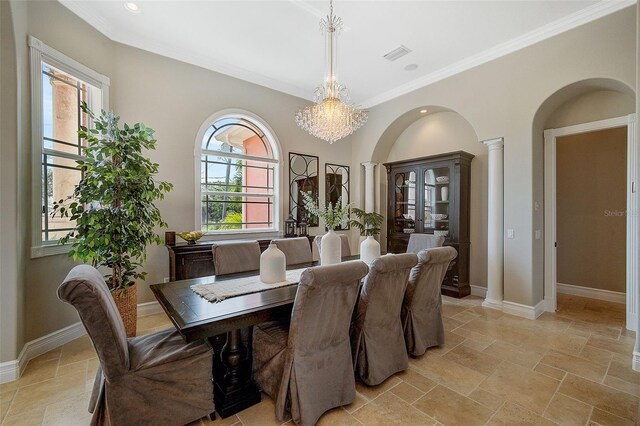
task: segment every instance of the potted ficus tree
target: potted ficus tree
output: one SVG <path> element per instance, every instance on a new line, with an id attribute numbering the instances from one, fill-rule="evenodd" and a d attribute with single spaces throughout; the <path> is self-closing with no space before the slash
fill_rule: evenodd
<path id="1" fill-rule="evenodd" d="M 153 202 L 164 198 L 164 194 L 172 189 L 172 184 L 162 181 L 157 183 L 154 179 L 160 166 L 144 156 L 143 150 L 154 150 L 157 142 L 154 136 L 154 130 L 140 123 L 131 126 L 124 124 L 123 128 L 119 128 L 119 117 L 112 112 L 103 111 L 97 118 L 83 102 L 82 110 L 90 116 L 93 122 L 93 128 L 80 127 L 79 136 L 86 140 L 85 158 L 77 162 L 77 168 L 83 172 L 82 178 L 70 196 L 54 203 L 52 214 L 66 217 L 75 222 L 74 228 L 58 242 L 65 244 L 71 240 L 69 256 L 76 260 L 89 263 L 96 267 L 106 267 L 111 271 L 105 275 L 105 279 L 114 297 L 129 337 L 136 334 L 137 306 L 136 280 L 144 280 L 146 273 L 139 270 L 146 259 L 147 245 L 163 243 L 153 228 L 167 226 Z"/>
<path id="2" fill-rule="evenodd" d="M 360 231 L 360 235 L 366 237 L 360 244 L 360 256 L 361 260 L 370 265 L 376 258 L 380 257 L 380 243 L 373 237 L 381 233 L 381 226 L 385 218 L 381 214 L 374 212 L 365 212 L 364 210 L 357 208 L 353 208 L 353 213 L 359 220 L 354 219 L 350 220 L 351 227 L 352 226 Z"/>

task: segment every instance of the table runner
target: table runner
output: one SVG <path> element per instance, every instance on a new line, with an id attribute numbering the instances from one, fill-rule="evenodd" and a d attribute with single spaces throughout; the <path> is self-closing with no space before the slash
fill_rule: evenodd
<path id="1" fill-rule="evenodd" d="M 226 280 L 222 281 L 191 286 L 191 290 L 207 300 L 215 303 L 220 302 L 228 298 L 248 294 L 255 293 L 271 289 L 297 284 L 303 271 L 308 268 L 299 268 L 301 269 L 290 270 L 286 272 L 286 280 L 281 282 L 270 284 L 261 283 L 259 275 Z"/>

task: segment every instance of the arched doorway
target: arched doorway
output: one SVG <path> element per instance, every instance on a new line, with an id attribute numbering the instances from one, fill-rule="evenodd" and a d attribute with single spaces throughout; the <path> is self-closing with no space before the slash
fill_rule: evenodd
<path id="1" fill-rule="evenodd" d="M 535 115 L 533 141 L 544 146 L 544 292 L 546 311 L 557 311 L 557 291 L 591 298 L 626 303 L 626 328 L 635 330 L 637 318 L 636 294 L 638 285 L 637 268 L 638 256 L 637 215 L 626 214 L 633 211 L 637 195 L 633 187 L 636 180 L 635 95 L 629 87 L 617 81 L 608 79 L 590 79 L 571 84 L 559 90 L 545 100 Z M 612 211 L 622 213 L 612 220 L 606 213 Z M 600 183 L 609 180 L 613 183 L 605 190 Z M 620 282 L 618 286 L 611 286 L 615 275 Z M 599 164 L 609 164 L 609 168 L 599 168 Z M 572 152 L 575 160 L 567 157 Z M 593 169 L 591 176 L 586 168 Z"/>

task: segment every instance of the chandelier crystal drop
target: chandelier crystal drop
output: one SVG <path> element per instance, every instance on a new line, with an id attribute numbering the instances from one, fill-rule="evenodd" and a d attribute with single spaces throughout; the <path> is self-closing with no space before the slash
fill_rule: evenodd
<path id="1" fill-rule="evenodd" d="M 339 84 L 336 77 L 337 61 L 337 36 L 342 28 L 342 20 L 333 14 L 333 4 L 330 0 L 330 14 L 320 21 L 321 32 L 326 35 L 326 47 L 327 67 L 324 84 L 317 87 L 314 93 L 314 103 L 298 111 L 295 116 L 296 122 L 301 128 L 316 137 L 332 143 L 351 134 L 365 123 L 367 119 L 367 111 L 349 105 L 349 92 L 346 86 Z"/>

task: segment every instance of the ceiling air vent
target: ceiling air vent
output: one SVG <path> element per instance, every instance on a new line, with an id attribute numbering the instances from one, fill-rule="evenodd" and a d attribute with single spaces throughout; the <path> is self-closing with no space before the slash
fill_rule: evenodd
<path id="1" fill-rule="evenodd" d="M 412 51 L 403 45 L 400 45 L 400 46 L 394 49 L 382 56 L 386 59 L 390 61 L 394 61 L 411 52 Z"/>

